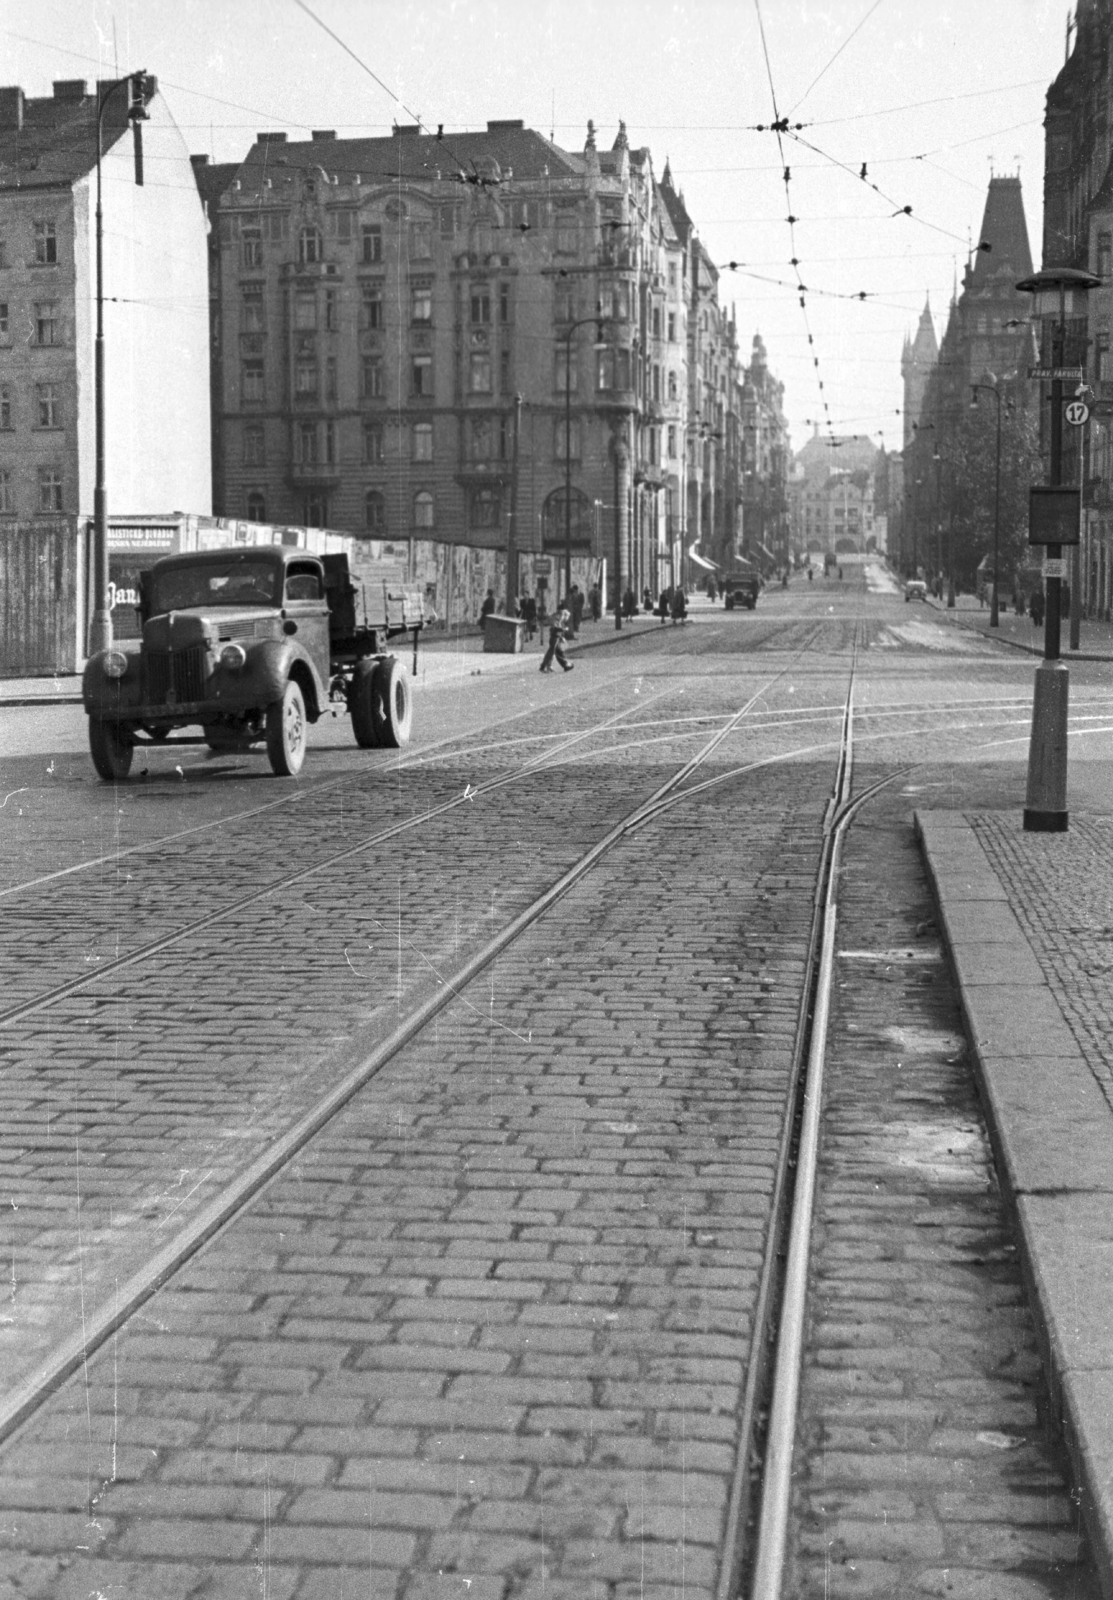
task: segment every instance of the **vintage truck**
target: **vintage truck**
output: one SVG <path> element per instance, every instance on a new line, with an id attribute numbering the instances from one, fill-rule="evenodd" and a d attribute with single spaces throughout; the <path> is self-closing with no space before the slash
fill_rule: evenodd
<path id="1" fill-rule="evenodd" d="M 360 747 L 401 746 L 409 737 L 412 719 L 411 689 L 403 664 L 386 650 L 390 641 L 412 633 L 415 671 L 424 611 L 420 589 L 378 582 L 354 583 L 347 554 L 316 556 L 297 548 L 261 545 L 166 556 L 140 577 L 141 638 L 95 654 L 84 667 L 83 692 L 93 764 L 101 778 L 113 782 L 127 777 L 137 745 L 174 743 L 205 744 L 217 752 L 243 751 L 263 742 L 274 774 L 296 776 L 304 761 L 308 724 L 347 709 Z M 201 735 L 171 738 L 177 730 L 199 725 Z"/>

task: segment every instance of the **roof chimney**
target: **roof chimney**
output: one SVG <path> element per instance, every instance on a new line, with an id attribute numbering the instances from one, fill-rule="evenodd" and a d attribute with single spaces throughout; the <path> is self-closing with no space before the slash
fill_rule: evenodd
<path id="1" fill-rule="evenodd" d="M 25 97 L 22 88 L 18 86 L 0 87 L 0 129 L 7 131 L 18 131 L 22 129 L 24 122 Z"/>
<path id="2" fill-rule="evenodd" d="M 62 101 L 80 101 L 84 99 L 88 92 L 86 79 L 74 79 L 72 80 L 54 80 L 53 85 L 53 98 Z"/>
<path id="3" fill-rule="evenodd" d="M 503 120 L 488 120 L 487 129 L 489 133 L 520 130 L 524 129 L 524 121 L 520 119 L 507 119 Z"/>
<path id="4" fill-rule="evenodd" d="M 335 141 L 337 136 L 335 130 L 314 129 L 311 133 L 312 142 Z"/>
<path id="5" fill-rule="evenodd" d="M 287 139 L 286 132 L 276 132 L 264 131 L 257 134 L 258 143 L 278 144 L 285 143 Z"/>
<path id="6" fill-rule="evenodd" d="M 392 128 L 392 133 L 394 137 L 410 136 L 419 134 L 420 130 L 420 124 L 409 124 L 403 125 L 395 124 Z"/>
<path id="7" fill-rule="evenodd" d="M 191 154 L 190 159 L 191 165 L 195 173 L 204 168 L 208 165 L 210 159 L 208 154 Z"/>

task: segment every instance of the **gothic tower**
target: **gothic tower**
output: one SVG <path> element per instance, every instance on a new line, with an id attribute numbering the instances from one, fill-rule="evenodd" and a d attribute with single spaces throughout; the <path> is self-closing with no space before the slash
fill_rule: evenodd
<path id="1" fill-rule="evenodd" d="M 905 340 L 901 361 L 904 393 L 903 410 L 903 441 L 906 448 L 912 437 L 914 425 L 918 421 L 929 376 L 938 358 L 938 345 L 928 298 L 921 316 L 914 341 Z"/>

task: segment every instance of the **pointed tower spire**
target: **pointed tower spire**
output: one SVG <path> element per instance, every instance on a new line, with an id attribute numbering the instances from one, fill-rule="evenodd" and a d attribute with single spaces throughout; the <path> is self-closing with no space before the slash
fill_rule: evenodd
<path id="1" fill-rule="evenodd" d="M 619 124 L 618 133 L 612 147 L 613 150 L 624 150 L 629 148 L 625 121 L 620 119 Z"/>

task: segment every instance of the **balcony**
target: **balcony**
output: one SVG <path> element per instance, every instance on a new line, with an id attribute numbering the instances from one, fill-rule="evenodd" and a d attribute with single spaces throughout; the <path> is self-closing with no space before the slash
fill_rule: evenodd
<path id="1" fill-rule="evenodd" d="M 292 461 L 287 468 L 287 480 L 291 486 L 300 489 L 327 488 L 338 484 L 341 476 L 341 468 L 338 462 L 329 463 L 318 461 Z"/>

